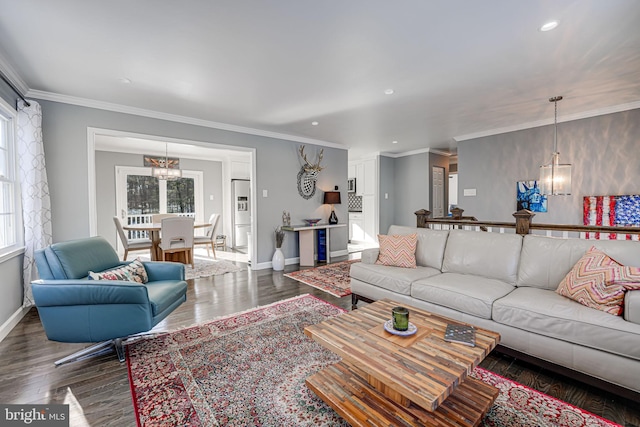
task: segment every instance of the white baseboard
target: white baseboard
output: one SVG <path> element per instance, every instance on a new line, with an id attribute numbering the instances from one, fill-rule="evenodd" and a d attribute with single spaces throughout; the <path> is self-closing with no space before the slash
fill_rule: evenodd
<path id="1" fill-rule="evenodd" d="M 0 342 L 8 335 L 15 326 L 19 323 L 29 310 L 32 307 L 21 307 L 0 327 Z"/>
<path id="2" fill-rule="evenodd" d="M 272 268 L 272 262 L 267 262 L 262 263 L 254 265 L 256 267 L 251 269 L 257 270 L 268 269 Z M 299 257 L 293 257 L 295 258 L 291 258 L 285 259 L 285 265 L 298 264 L 299 262 Z"/>

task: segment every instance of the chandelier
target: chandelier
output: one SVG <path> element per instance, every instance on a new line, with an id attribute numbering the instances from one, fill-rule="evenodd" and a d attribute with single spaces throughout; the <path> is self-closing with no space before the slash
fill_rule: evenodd
<path id="1" fill-rule="evenodd" d="M 546 195 L 571 195 L 571 164 L 560 164 L 559 153 L 557 147 L 557 102 L 564 98 L 561 96 L 556 96 L 549 99 L 549 101 L 554 103 L 555 110 L 554 123 L 554 150 L 550 161 L 548 164 L 540 166 L 540 173 L 539 186 L 541 194 Z"/>
<path id="2" fill-rule="evenodd" d="M 168 158 L 168 144 L 165 144 L 165 159 L 158 159 L 159 167 L 152 167 L 152 176 L 157 178 L 160 180 L 166 180 L 168 181 L 175 180 L 182 177 L 182 172 L 180 168 L 175 166 L 179 166 L 176 160 Z"/>

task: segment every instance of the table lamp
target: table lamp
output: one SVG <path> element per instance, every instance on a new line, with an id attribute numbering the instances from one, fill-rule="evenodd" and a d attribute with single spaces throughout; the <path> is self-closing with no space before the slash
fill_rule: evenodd
<path id="1" fill-rule="evenodd" d="M 335 213 L 333 204 L 340 204 L 341 200 L 340 191 L 328 191 L 324 193 L 324 204 L 331 204 L 331 213 L 328 221 L 330 225 L 331 224 L 338 224 L 338 219 Z"/>

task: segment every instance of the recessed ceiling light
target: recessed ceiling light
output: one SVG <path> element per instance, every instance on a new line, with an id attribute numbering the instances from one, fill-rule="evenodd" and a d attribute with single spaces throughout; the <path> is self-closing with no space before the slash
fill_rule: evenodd
<path id="1" fill-rule="evenodd" d="M 131 82 L 132 81 L 128 78 L 122 77 L 124 78 L 120 78 L 119 81 L 124 84 L 130 84 Z"/>
<path id="2" fill-rule="evenodd" d="M 539 28 L 539 31 L 546 32 L 546 31 L 550 31 L 556 28 L 559 24 L 559 22 L 557 21 L 551 21 L 546 23 Z"/>
<path id="3" fill-rule="evenodd" d="M 392 144 L 397 144 L 398 142 L 399 141 L 396 140 L 392 141 Z"/>
<path id="4" fill-rule="evenodd" d="M 315 126 L 319 125 L 319 122 L 318 121 L 314 121 L 311 123 L 314 127 Z"/>
<path id="5" fill-rule="evenodd" d="M 386 89 L 384 92 L 384 94 L 389 95 L 393 94 L 394 92 L 394 90 L 392 89 Z"/>

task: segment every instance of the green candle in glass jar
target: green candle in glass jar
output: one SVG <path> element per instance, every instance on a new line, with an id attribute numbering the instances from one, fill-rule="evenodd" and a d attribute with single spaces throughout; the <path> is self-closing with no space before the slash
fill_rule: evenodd
<path id="1" fill-rule="evenodd" d="M 398 306 L 393 308 L 392 311 L 393 329 L 400 331 L 404 331 L 408 330 L 409 324 L 409 311 L 407 308 Z"/>

